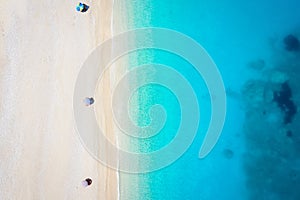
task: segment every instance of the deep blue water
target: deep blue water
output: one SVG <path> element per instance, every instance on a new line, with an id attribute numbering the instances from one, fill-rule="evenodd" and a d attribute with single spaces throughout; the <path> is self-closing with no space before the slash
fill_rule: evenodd
<path id="1" fill-rule="evenodd" d="M 200 75 L 191 70 L 189 63 L 173 54 L 156 50 L 144 50 L 133 53 L 135 58 L 143 57 L 133 62 L 131 68 L 141 64 L 158 63 L 167 65 L 177 70 L 189 80 L 200 100 L 201 118 L 199 131 L 193 143 L 183 156 L 171 165 L 158 171 L 142 174 L 121 174 L 121 199 L 165 199 L 180 200 L 184 199 L 197 200 L 214 200 L 251 199 L 252 188 L 247 185 L 247 174 L 244 169 L 243 155 L 249 150 L 243 135 L 243 128 L 245 112 L 238 93 L 245 81 L 258 75 L 246 67 L 250 61 L 262 58 L 268 63 L 272 63 L 272 53 L 269 43 L 283 36 L 300 28 L 300 1 L 295 0 L 281 1 L 238 1 L 234 0 L 226 1 L 205 1 L 201 0 L 185 1 L 158 0 L 132 1 L 126 0 L 134 12 L 134 21 L 129 28 L 158 27 L 173 29 L 187 35 L 195 40 L 206 49 L 218 67 L 223 79 L 225 88 L 238 95 L 228 96 L 227 101 L 227 114 L 224 128 L 221 137 L 212 152 L 204 159 L 198 159 L 198 153 L 209 122 L 211 112 L 207 89 Z M 149 125 L 150 119 L 147 113 L 150 107 L 155 104 L 162 104 L 169 115 L 165 126 L 157 136 L 147 139 L 132 139 L 132 148 L 137 152 L 144 152 L 156 150 L 167 144 L 175 136 L 180 120 L 180 113 L 179 104 L 175 97 L 169 89 L 156 85 L 150 85 L 142 88 L 135 94 L 139 104 L 139 113 L 135 120 L 140 126 Z M 272 194 L 262 194 L 262 199 L 278 199 Z M 159 71 L 155 71 L 148 76 L 155 76 Z M 229 150 L 233 153 L 232 156 L 226 156 Z"/>

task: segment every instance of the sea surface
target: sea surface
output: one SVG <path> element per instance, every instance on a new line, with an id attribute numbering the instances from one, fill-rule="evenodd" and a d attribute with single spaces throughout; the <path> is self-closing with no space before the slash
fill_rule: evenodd
<path id="1" fill-rule="evenodd" d="M 290 86 L 294 94 L 293 99 L 296 106 L 300 103 L 296 84 L 292 82 L 300 76 L 299 71 L 294 71 L 288 66 L 295 64 L 300 68 L 300 52 L 288 52 L 283 41 L 287 35 L 292 34 L 300 38 L 300 1 L 296 0 L 282 1 L 278 0 L 270 1 L 264 0 L 240 1 L 192 0 L 188 1 L 178 0 L 126 0 L 126 5 L 131 12 L 128 21 L 130 30 L 138 28 L 153 27 L 167 28 L 184 34 L 196 41 L 206 50 L 217 66 L 223 80 L 227 96 L 227 112 L 223 131 L 214 149 L 203 160 L 198 157 L 199 150 L 201 146 L 211 118 L 211 105 L 209 93 L 202 76 L 196 72 L 186 60 L 169 52 L 156 49 L 143 49 L 130 53 L 130 70 L 145 64 L 162 64 L 170 67 L 186 78 L 194 90 L 198 100 L 201 117 L 197 134 L 188 150 L 177 160 L 167 167 L 152 172 L 139 174 L 121 173 L 121 185 L 120 200 L 199 200 L 288 199 L 300 199 L 300 160 L 300 150 L 293 147 L 300 143 L 300 135 L 295 135 L 300 127 L 293 125 L 299 118 L 297 113 L 293 117 L 295 121 L 285 125 L 281 120 L 284 111 L 277 107 L 274 99 L 259 101 L 259 88 L 248 88 L 244 85 L 250 80 L 257 80 L 263 83 L 263 90 L 270 84 L 279 87 L 282 82 L 270 83 L 270 79 L 264 78 L 270 76 L 275 69 L 290 76 Z M 151 117 L 149 111 L 153 105 L 162 105 L 167 113 L 167 118 L 163 128 L 155 136 L 148 138 L 130 138 L 130 151 L 138 153 L 145 153 L 159 150 L 170 143 L 177 133 L 181 118 L 180 102 L 170 88 L 157 84 L 149 84 L 140 88 L 132 94 L 131 110 L 129 114 L 138 126 L 146 126 L 151 124 Z M 269 128 L 275 126 L 282 130 L 291 130 L 292 134 L 287 134 L 288 139 L 278 137 L 279 141 L 287 140 L 286 144 L 270 141 L 280 135 Z M 155 78 L 161 71 L 155 67 L 149 67 L 149 73 L 132 78 L 138 80 Z M 285 167 L 273 169 L 274 166 L 287 165 L 282 163 L 294 163 L 291 170 Z M 278 154 L 278 149 L 284 150 L 284 145 L 291 146 L 287 154 Z M 261 122 L 265 119 L 266 112 L 270 112 L 267 122 L 268 126 Z M 257 116 L 252 114 L 260 111 L 265 114 Z M 189 117 L 193 118 L 196 112 L 191 112 Z M 266 111 L 261 109 L 266 107 L 273 107 Z M 261 127 L 254 130 L 246 127 Z M 274 142 L 281 147 L 273 147 Z M 279 65 L 284 62 L 284 67 Z M 290 185 L 289 190 L 285 185 Z"/>

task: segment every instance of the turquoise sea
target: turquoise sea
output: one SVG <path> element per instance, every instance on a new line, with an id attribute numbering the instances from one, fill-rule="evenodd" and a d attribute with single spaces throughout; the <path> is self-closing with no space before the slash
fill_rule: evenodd
<path id="1" fill-rule="evenodd" d="M 139 174 L 121 173 L 121 182 L 120 200 L 230 200 L 259 199 L 263 200 L 300 199 L 300 143 L 299 124 L 300 118 L 297 113 L 297 108 L 300 102 L 300 90 L 297 81 L 300 77 L 300 53 L 297 48 L 297 40 L 292 40 L 292 44 L 284 41 L 288 34 L 300 39 L 300 1 L 296 0 L 253 1 L 179 0 L 126 0 L 126 4 L 133 15 L 129 20 L 129 29 L 152 27 L 168 28 L 182 33 L 192 38 L 204 47 L 216 64 L 221 75 L 226 89 L 227 99 L 227 113 L 223 131 L 215 148 L 203 159 L 199 159 L 198 154 L 209 124 L 211 112 L 209 94 L 202 77 L 194 71 L 188 69 L 190 64 L 181 58 L 171 53 L 155 49 L 146 49 L 134 52 L 129 55 L 131 68 L 146 64 L 160 63 L 174 68 L 187 79 L 193 87 L 199 101 L 201 117 L 198 133 L 191 146 L 177 161 L 165 168 L 152 172 Z M 135 152 L 142 153 L 158 150 L 169 143 L 176 134 L 180 121 L 180 103 L 170 89 L 156 84 L 151 84 L 140 88 L 133 95 L 133 119 L 140 126 L 147 126 L 151 121 L 148 111 L 154 105 L 159 104 L 164 107 L 168 117 L 165 125 L 156 136 L 144 139 L 130 138 L 130 149 Z M 157 76 L 159 72 L 153 68 L 146 76 Z M 284 91 L 286 84 L 291 89 L 292 95 Z M 291 104 L 295 106 L 294 113 L 288 109 Z M 287 115 L 293 115 L 290 121 L 286 122 Z M 287 45 L 295 45 L 294 49 L 288 49 Z M 191 118 L 196 113 L 190 112 Z M 148 77 L 139 77 L 140 80 Z M 282 97 L 288 95 L 286 99 Z"/>

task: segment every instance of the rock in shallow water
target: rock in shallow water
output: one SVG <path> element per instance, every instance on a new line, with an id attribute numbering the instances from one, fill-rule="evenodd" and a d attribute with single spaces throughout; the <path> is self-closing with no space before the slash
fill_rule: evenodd
<path id="1" fill-rule="evenodd" d="M 223 156 L 224 154 L 225 158 L 230 159 L 233 157 L 234 153 L 232 150 L 228 149 L 224 149 L 223 152 Z"/>
<path id="2" fill-rule="evenodd" d="M 264 60 L 263 59 L 260 59 L 252 61 L 247 64 L 248 67 L 255 70 L 262 70 L 265 66 L 266 64 Z"/>
<path id="3" fill-rule="evenodd" d="M 281 90 L 277 92 L 274 92 L 274 96 L 273 98 L 274 102 L 276 102 L 278 106 L 285 114 L 284 120 L 284 124 L 287 124 L 291 123 L 294 117 L 294 116 L 297 112 L 297 107 L 293 101 L 292 100 L 292 92 L 288 82 L 286 82 L 281 85 Z"/>
<path id="4" fill-rule="evenodd" d="M 285 49 L 288 51 L 299 51 L 300 49 L 300 43 L 298 39 L 298 38 L 293 35 L 289 34 L 291 35 L 286 36 L 283 41 L 285 45 Z"/>

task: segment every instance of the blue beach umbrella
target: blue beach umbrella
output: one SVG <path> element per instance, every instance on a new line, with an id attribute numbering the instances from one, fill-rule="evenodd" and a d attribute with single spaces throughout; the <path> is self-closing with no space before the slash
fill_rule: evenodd
<path id="1" fill-rule="evenodd" d="M 84 100 L 85 105 L 88 106 L 92 105 L 95 101 L 94 98 L 90 97 L 86 97 Z"/>
<path id="2" fill-rule="evenodd" d="M 89 8 L 89 6 L 83 3 L 78 3 L 76 7 L 76 10 L 79 12 L 86 12 Z"/>

